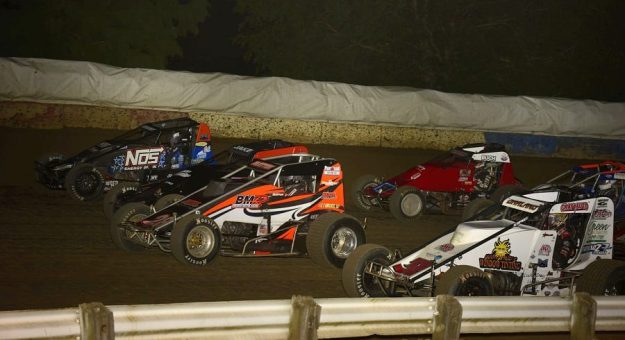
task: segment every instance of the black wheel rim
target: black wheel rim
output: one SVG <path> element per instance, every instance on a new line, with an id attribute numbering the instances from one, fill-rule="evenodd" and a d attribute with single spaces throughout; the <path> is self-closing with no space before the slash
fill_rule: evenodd
<path id="1" fill-rule="evenodd" d="M 93 194 L 96 192 L 99 185 L 99 178 L 93 173 L 86 173 L 82 174 L 76 178 L 76 192 L 83 196 L 88 196 Z"/>

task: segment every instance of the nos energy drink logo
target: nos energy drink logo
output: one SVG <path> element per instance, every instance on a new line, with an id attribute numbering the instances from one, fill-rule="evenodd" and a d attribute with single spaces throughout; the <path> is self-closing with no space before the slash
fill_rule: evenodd
<path id="1" fill-rule="evenodd" d="M 164 149 L 161 147 L 157 148 L 153 148 L 139 149 L 128 150 L 126 155 L 125 166 L 125 170 L 136 170 L 149 169 L 158 167 L 159 163 L 160 155 Z"/>

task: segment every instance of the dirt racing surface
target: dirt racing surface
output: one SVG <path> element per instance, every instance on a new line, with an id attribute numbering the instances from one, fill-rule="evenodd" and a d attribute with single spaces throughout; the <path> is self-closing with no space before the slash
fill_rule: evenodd
<path id="1" fill-rule="evenodd" d="M 34 183 L 33 161 L 46 152 L 61 152 L 69 156 L 102 140 L 118 135 L 121 131 L 83 129 L 41 130 L 0 128 L 0 229 L 0 310 L 43 309 L 73 307 L 86 302 L 101 302 L 107 305 L 150 304 L 238 300 L 290 299 L 293 294 L 307 295 L 316 298 L 346 297 L 341 286 L 339 269 L 323 269 L 306 258 L 218 258 L 205 267 L 193 267 L 180 264 L 170 255 L 153 248 L 141 253 L 130 253 L 117 249 L 109 238 L 108 226 L 99 201 L 85 203 L 71 199 L 64 191 L 52 191 Z M 441 153 L 437 151 L 319 145 L 309 145 L 311 152 L 338 159 L 343 165 L 347 192 L 356 177 L 368 173 L 389 177 Z M 366 219 L 368 242 L 401 249 L 404 254 L 458 224 L 460 217 L 436 214 L 424 216 L 411 226 L 401 225 L 383 210 L 366 213 L 356 212 L 347 196 L 347 212 L 362 220 Z M 512 161 L 518 178 L 529 186 L 536 185 L 585 160 L 520 157 L 512 155 Z M 216 140 L 213 147 L 219 151 L 237 141 L 231 140 Z"/>

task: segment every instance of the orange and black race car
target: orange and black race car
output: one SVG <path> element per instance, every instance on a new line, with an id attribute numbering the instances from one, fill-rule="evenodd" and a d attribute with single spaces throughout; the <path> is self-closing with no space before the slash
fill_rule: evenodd
<path id="1" fill-rule="evenodd" d="M 154 246 L 173 254 L 176 259 L 183 263 L 202 266 L 207 264 L 218 254 L 229 256 L 309 256 L 318 264 L 340 268 L 349 254 L 358 246 L 365 243 L 364 227 L 358 220 L 344 213 L 343 180 L 342 166 L 336 160 L 308 154 L 293 154 L 253 161 L 218 180 L 211 181 L 207 186 L 157 211 L 141 203 L 130 203 L 123 206 L 113 215 L 110 229 L 113 242 L 120 248 L 130 251 L 138 251 Z"/>

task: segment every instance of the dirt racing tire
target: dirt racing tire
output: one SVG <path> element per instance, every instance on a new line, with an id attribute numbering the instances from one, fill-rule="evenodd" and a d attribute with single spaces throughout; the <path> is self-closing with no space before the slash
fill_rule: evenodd
<path id="1" fill-rule="evenodd" d="M 495 202 L 489 199 L 483 198 L 477 198 L 467 204 L 463 211 L 462 216 L 462 221 L 466 221 L 470 219 L 474 216 L 478 214 L 496 204 Z"/>
<path id="2" fill-rule="evenodd" d="M 504 185 L 497 188 L 490 196 L 490 200 L 498 204 L 501 204 L 507 198 L 513 195 L 522 194 L 529 192 L 526 189 L 519 185 Z"/>
<path id="3" fill-rule="evenodd" d="M 142 203 L 132 202 L 121 207 L 112 215 L 110 223 L 110 235 L 113 242 L 120 249 L 131 252 L 145 251 L 146 247 L 130 241 L 126 235 L 126 231 L 120 228 L 120 224 L 127 222 L 132 222 L 139 221 L 152 214 L 151 213 L 150 207 Z"/>
<path id="4" fill-rule="evenodd" d="M 65 187 L 72 198 L 83 201 L 91 201 L 100 198 L 103 192 L 104 186 L 104 178 L 101 172 L 90 164 L 82 163 L 74 166 L 68 173 L 65 178 Z"/>
<path id="5" fill-rule="evenodd" d="M 591 263 L 583 270 L 582 275 L 576 281 L 575 292 L 586 292 L 592 295 L 625 295 L 625 262 L 616 260 L 604 259 L 600 259 Z"/>
<path id="6" fill-rule="evenodd" d="M 222 239 L 219 227 L 212 219 L 204 216 L 191 214 L 180 219 L 176 224 L 172 232 L 170 248 L 175 259 L 184 264 L 199 266 L 205 266 L 218 254 L 221 244 Z"/>
<path id="7" fill-rule="evenodd" d="M 389 209 L 392 215 L 398 220 L 404 223 L 410 223 L 419 218 L 424 213 L 426 205 L 426 200 L 424 194 L 419 190 L 410 186 L 400 186 L 391 196 L 389 202 Z"/>
<path id="8" fill-rule="evenodd" d="M 352 185 L 350 195 L 355 206 L 360 210 L 364 211 L 368 211 L 376 205 L 370 200 L 363 195 L 362 191 L 370 187 L 376 187 L 379 183 L 379 179 L 375 175 L 367 174 L 356 179 Z"/>
<path id="9" fill-rule="evenodd" d="M 485 272 L 475 267 L 464 265 L 458 265 L 441 274 L 435 288 L 435 295 L 441 295 L 443 294 L 455 296 L 494 296 L 494 289 L 491 280 Z"/>
<path id="10" fill-rule="evenodd" d="M 313 262 L 325 267 L 341 268 L 349 255 L 360 245 L 366 242 L 364 229 L 359 221 L 350 215 L 333 212 L 327 212 L 319 216 L 310 223 L 306 243 L 307 251 Z"/>
<path id="11" fill-rule="evenodd" d="M 103 211 L 106 218 L 110 220 L 115 212 L 121 207 L 120 203 L 123 205 L 123 202 L 119 202 L 120 196 L 128 194 L 132 192 L 137 192 L 139 187 L 139 183 L 129 182 L 121 182 L 111 188 L 104 196 L 103 201 Z"/>
<path id="12" fill-rule="evenodd" d="M 168 194 L 161 197 L 155 202 L 154 207 L 155 211 L 159 211 L 173 203 L 179 201 L 185 196 L 178 194 L 173 193 L 175 194 Z"/>
<path id="13" fill-rule="evenodd" d="M 386 296 L 384 292 L 376 282 L 376 278 L 364 275 L 364 271 L 368 262 L 375 261 L 383 265 L 389 265 L 391 253 L 387 248 L 374 244 L 364 244 L 355 249 L 346 260 L 342 270 L 342 283 L 345 291 L 349 297 L 382 297 Z"/>

